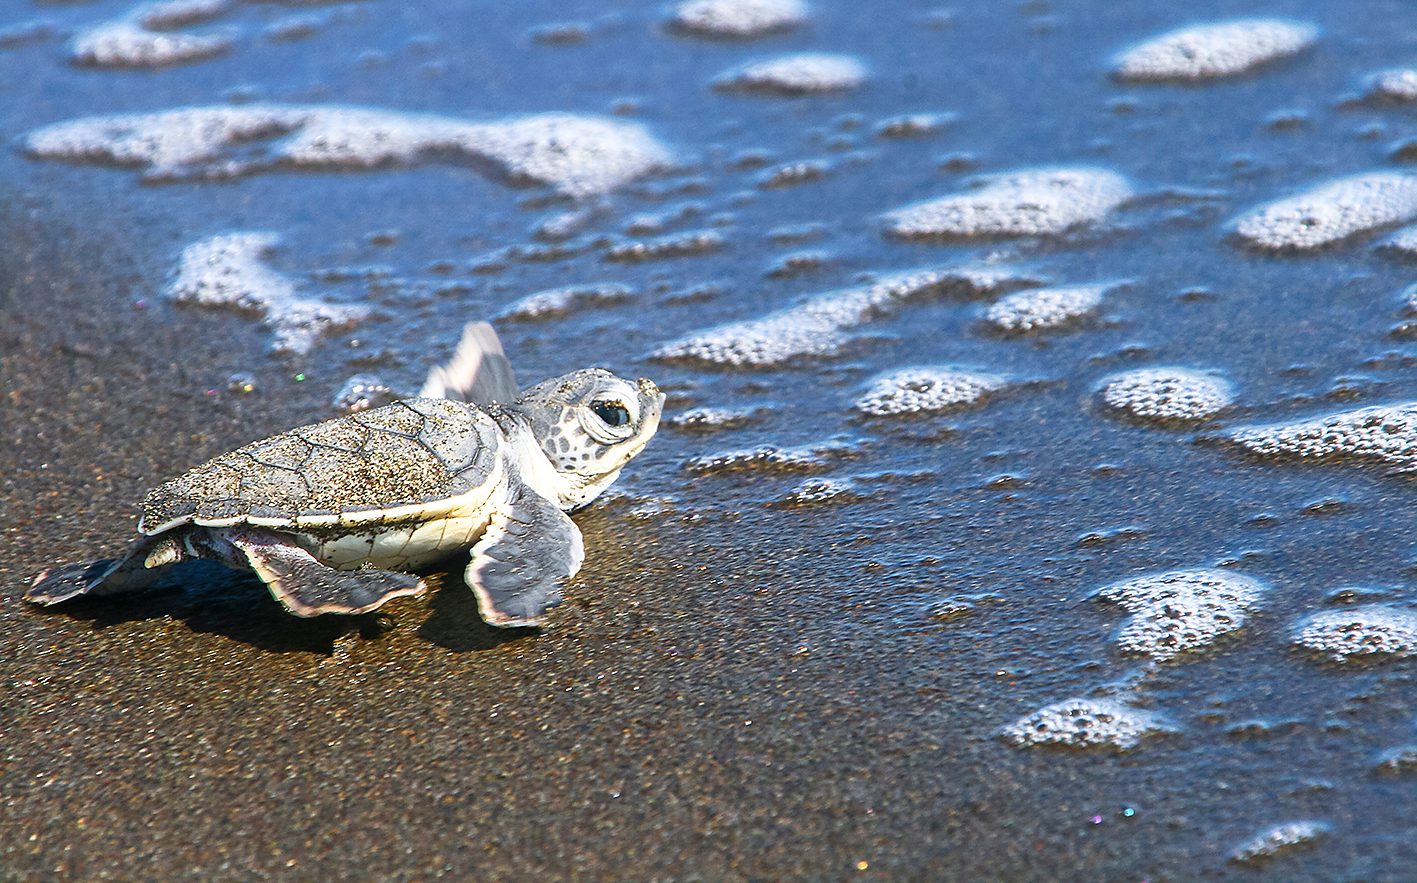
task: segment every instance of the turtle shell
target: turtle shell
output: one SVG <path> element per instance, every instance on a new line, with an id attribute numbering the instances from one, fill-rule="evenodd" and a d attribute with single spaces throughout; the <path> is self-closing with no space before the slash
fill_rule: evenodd
<path id="1" fill-rule="evenodd" d="M 224 454 L 151 491 L 143 503 L 139 530 L 151 536 L 187 523 L 211 528 L 244 523 L 273 528 L 341 527 L 372 521 L 416 521 L 436 519 L 471 494 L 490 492 L 493 476 L 500 473 L 498 428 L 492 418 L 472 404 L 447 400 L 413 398 L 338 419 L 301 427 Z"/>

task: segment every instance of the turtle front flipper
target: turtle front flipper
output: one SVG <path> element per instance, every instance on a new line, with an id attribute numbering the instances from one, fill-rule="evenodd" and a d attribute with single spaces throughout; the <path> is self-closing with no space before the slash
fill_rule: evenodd
<path id="1" fill-rule="evenodd" d="M 486 322 L 473 322 L 467 324 L 454 355 L 448 364 L 431 370 L 424 385 L 419 393 L 419 397 L 458 400 L 483 405 L 494 403 L 511 404 L 518 398 L 519 392 L 513 369 L 492 326 Z"/>
<path id="2" fill-rule="evenodd" d="M 425 590 L 422 581 L 410 574 L 372 569 L 341 571 L 326 566 L 304 549 L 278 534 L 251 530 L 232 530 L 224 538 L 243 555 L 250 566 L 268 587 L 273 597 L 294 615 L 307 618 L 326 613 L 355 614 L 372 611 L 394 598 L 421 594 Z"/>
<path id="3" fill-rule="evenodd" d="M 465 571 L 466 581 L 476 594 L 481 614 L 487 623 L 501 627 L 533 626 L 540 624 L 547 612 L 563 601 L 563 582 L 578 571 L 584 557 L 582 536 L 574 522 L 552 502 L 524 487 L 493 515 L 485 533 L 472 550 L 472 559 Z"/>

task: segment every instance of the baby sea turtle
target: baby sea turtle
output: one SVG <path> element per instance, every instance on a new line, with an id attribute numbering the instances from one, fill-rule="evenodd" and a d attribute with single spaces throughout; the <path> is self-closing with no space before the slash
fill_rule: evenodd
<path id="1" fill-rule="evenodd" d="M 658 427 L 665 395 L 647 378 L 632 383 L 600 368 L 575 371 L 520 392 L 491 325 L 471 324 L 452 363 L 431 373 L 423 395 L 283 433 L 213 459 L 152 491 L 141 506 L 140 537 L 117 559 L 56 567 L 39 575 L 25 600 L 45 606 L 86 594 L 101 595 L 141 589 L 154 583 L 167 566 L 196 557 L 214 559 L 232 568 L 254 570 L 281 604 L 297 616 L 367 612 L 394 598 L 423 592 L 423 581 L 407 572 L 459 551 L 472 550 L 465 573 L 486 622 L 503 627 L 536 625 L 562 598 L 562 583 L 577 572 L 583 560 L 582 535 L 567 514 L 590 503 L 616 479 L 622 467 L 643 449 Z"/>

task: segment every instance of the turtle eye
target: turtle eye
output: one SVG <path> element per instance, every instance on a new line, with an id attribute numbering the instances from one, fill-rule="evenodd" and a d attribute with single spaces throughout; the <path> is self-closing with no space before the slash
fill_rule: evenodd
<path id="1" fill-rule="evenodd" d="M 594 401 L 590 406 L 591 411 L 609 427 L 618 427 L 628 425 L 632 420 L 630 412 L 623 402 L 616 400 Z"/>

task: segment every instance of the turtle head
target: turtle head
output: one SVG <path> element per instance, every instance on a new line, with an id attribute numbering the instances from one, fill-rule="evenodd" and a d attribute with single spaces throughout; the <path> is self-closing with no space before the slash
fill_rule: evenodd
<path id="1" fill-rule="evenodd" d="M 555 472 L 551 475 L 537 475 L 535 469 L 530 479 L 538 491 L 559 501 L 564 509 L 576 509 L 589 503 L 614 481 L 623 466 L 643 449 L 657 429 L 665 397 L 651 380 L 628 381 L 602 369 L 583 369 L 543 382 L 521 393 L 516 406 L 528 418 L 534 438 Z"/>

